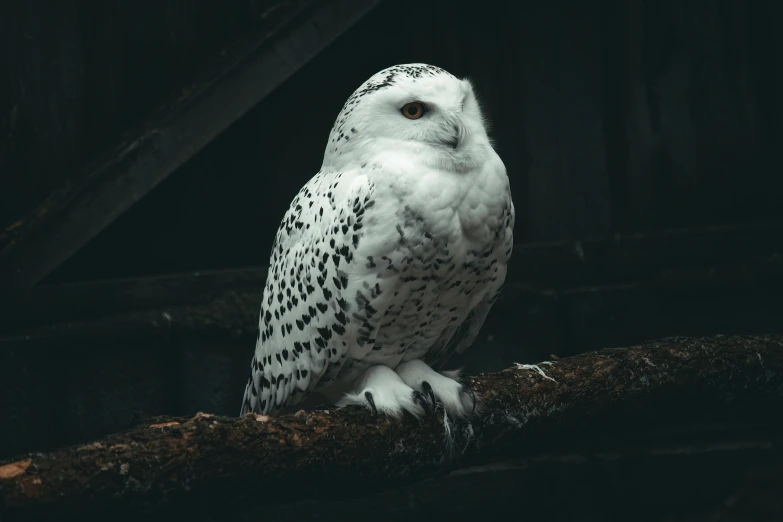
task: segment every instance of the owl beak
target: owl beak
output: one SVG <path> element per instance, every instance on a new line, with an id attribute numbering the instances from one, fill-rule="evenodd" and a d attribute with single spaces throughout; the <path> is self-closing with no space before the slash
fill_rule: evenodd
<path id="1" fill-rule="evenodd" d="M 456 150 L 460 143 L 460 134 L 461 136 L 460 127 L 456 124 L 453 125 L 454 134 L 451 140 L 446 143 L 452 148 Z"/>
<path id="2" fill-rule="evenodd" d="M 468 130 L 459 118 L 455 118 L 452 122 L 452 128 L 453 134 L 449 135 L 449 140 L 445 143 L 450 147 L 456 151 L 462 143 L 464 143 L 469 133 Z"/>
<path id="3" fill-rule="evenodd" d="M 458 113 L 452 113 L 445 123 L 447 123 L 441 129 L 440 143 L 454 150 L 458 149 L 460 145 L 464 142 L 467 135 L 467 130 L 461 121 Z"/>

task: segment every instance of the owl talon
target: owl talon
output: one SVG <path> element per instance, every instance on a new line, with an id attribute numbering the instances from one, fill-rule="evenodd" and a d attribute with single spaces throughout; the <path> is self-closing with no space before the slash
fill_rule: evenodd
<path id="1" fill-rule="evenodd" d="M 454 371 L 438 373 L 421 360 L 416 359 L 402 363 L 395 368 L 397 375 L 410 387 L 415 390 L 420 390 L 427 399 L 433 411 L 444 410 L 451 418 L 461 418 L 471 415 L 477 408 L 478 398 L 474 392 L 461 382 L 459 372 Z"/>
<path id="2" fill-rule="evenodd" d="M 470 388 L 466 388 L 466 392 L 470 397 L 472 401 L 472 407 L 471 412 L 475 412 L 477 401 L 476 395 L 474 391 Z"/>
<path id="3" fill-rule="evenodd" d="M 354 405 L 363 407 L 372 411 L 373 415 L 381 417 L 386 416 L 400 419 L 406 411 L 416 417 L 420 417 L 425 413 L 425 409 L 419 404 L 412 388 L 406 385 L 392 369 L 384 365 L 376 365 L 367 369 L 354 384 L 355 391 L 347 393 L 336 403 L 338 407 Z"/>
<path id="4" fill-rule="evenodd" d="M 368 391 L 364 394 L 367 401 L 370 405 L 372 409 L 374 415 L 378 415 L 378 411 L 373 397 L 371 392 Z"/>
<path id="5" fill-rule="evenodd" d="M 413 397 L 414 401 L 421 405 L 424 409 L 427 414 L 432 413 L 432 409 L 425 396 L 421 392 L 414 390 L 413 393 Z"/>
<path id="6" fill-rule="evenodd" d="M 424 393 L 428 397 L 431 404 L 432 409 L 436 408 L 437 403 L 434 392 L 431 386 L 427 381 L 423 381 L 421 384 L 422 389 Z"/>

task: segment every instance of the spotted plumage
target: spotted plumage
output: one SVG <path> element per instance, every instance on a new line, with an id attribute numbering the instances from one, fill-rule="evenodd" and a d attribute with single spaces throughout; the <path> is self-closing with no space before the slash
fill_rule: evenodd
<path id="1" fill-rule="evenodd" d="M 314 390 L 330 392 L 340 405 L 358 404 L 395 417 L 406 411 L 420 416 L 440 403 L 450 415 L 465 416 L 475 409 L 475 398 L 453 373 L 432 370 L 472 344 L 501 289 L 512 249 L 514 214 L 505 167 L 493 149 L 471 84 L 431 65 L 411 64 L 391 67 L 372 76 L 346 102 L 331 131 L 321 170 L 302 188 L 292 202 L 275 237 L 259 320 L 259 336 L 240 412 L 272 413 L 301 402 Z M 424 111 L 402 111 L 411 102 Z"/>

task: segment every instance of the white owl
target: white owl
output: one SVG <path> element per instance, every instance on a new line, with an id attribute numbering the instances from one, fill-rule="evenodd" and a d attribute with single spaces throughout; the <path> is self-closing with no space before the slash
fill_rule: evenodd
<path id="1" fill-rule="evenodd" d="M 475 394 L 460 382 L 457 372 L 437 372 L 431 368 L 472 345 L 503 284 L 513 244 L 514 211 L 505 166 L 492 147 L 472 85 L 435 66 L 420 64 L 391 66 L 370 78 L 347 100 L 332 129 L 320 171 L 297 193 L 275 237 L 260 315 L 260 331 L 240 413 L 270 414 L 300 402 L 316 389 L 342 405 L 362 405 L 377 413 L 400 417 L 406 411 L 418 417 L 440 406 L 453 418 L 469 416 L 476 408 Z"/>

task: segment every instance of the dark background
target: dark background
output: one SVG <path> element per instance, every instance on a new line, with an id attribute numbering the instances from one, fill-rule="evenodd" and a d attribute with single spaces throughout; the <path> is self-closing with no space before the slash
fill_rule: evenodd
<path id="1" fill-rule="evenodd" d="M 243 272 L 244 267 L 263 267 L 280 220 L 295 192 L 319 169 L 329 130 L 346 97 L 374 72 L 397 63 L 428 62 L 473 80 L 491 124 L 491 133 L 508 170 L 517 213 L 516 248 L 506 290 L 473 348 L 459 362 L 468 372 L 495 371 L 519 361 L 530 362 L 658 337 L 783 332 L 783 173 L 779 159 L 783 144 L 783 42 L 778 29 L 783 4 L 773 1 L 631 1 L 474 2 L 387 0 L 357 23 L 47 277 L 24 309 L 10 305 L 0 340 L 0 457 L 87 440 L 128 426 L 145 415 L 195 413 L 237 414 L 255 336 L 252 328 L 264 271 Z M 0 88 L 0 229 L 11 227 L 127 135 L 142 129 L 187 91 L 214 60 L 264 24 L 266 4 L 249 0 L 60 2 L 34 0 L 7 2 L 0 9 L 0 70 L 8 72 Z M 209 316 L 209 331 L 159 323 L 171 306 L 190 305 L 188 292 L 178 290 L 176 303 L 156 277 L 214 270 L 233 275 L 208 280 L 243 285 L 249 292 L 243 318 Z M 157 297 L 131 307 L 115 282 L 121 278 Z M 725 468 L 737 471 L 739 456 Z"/>

